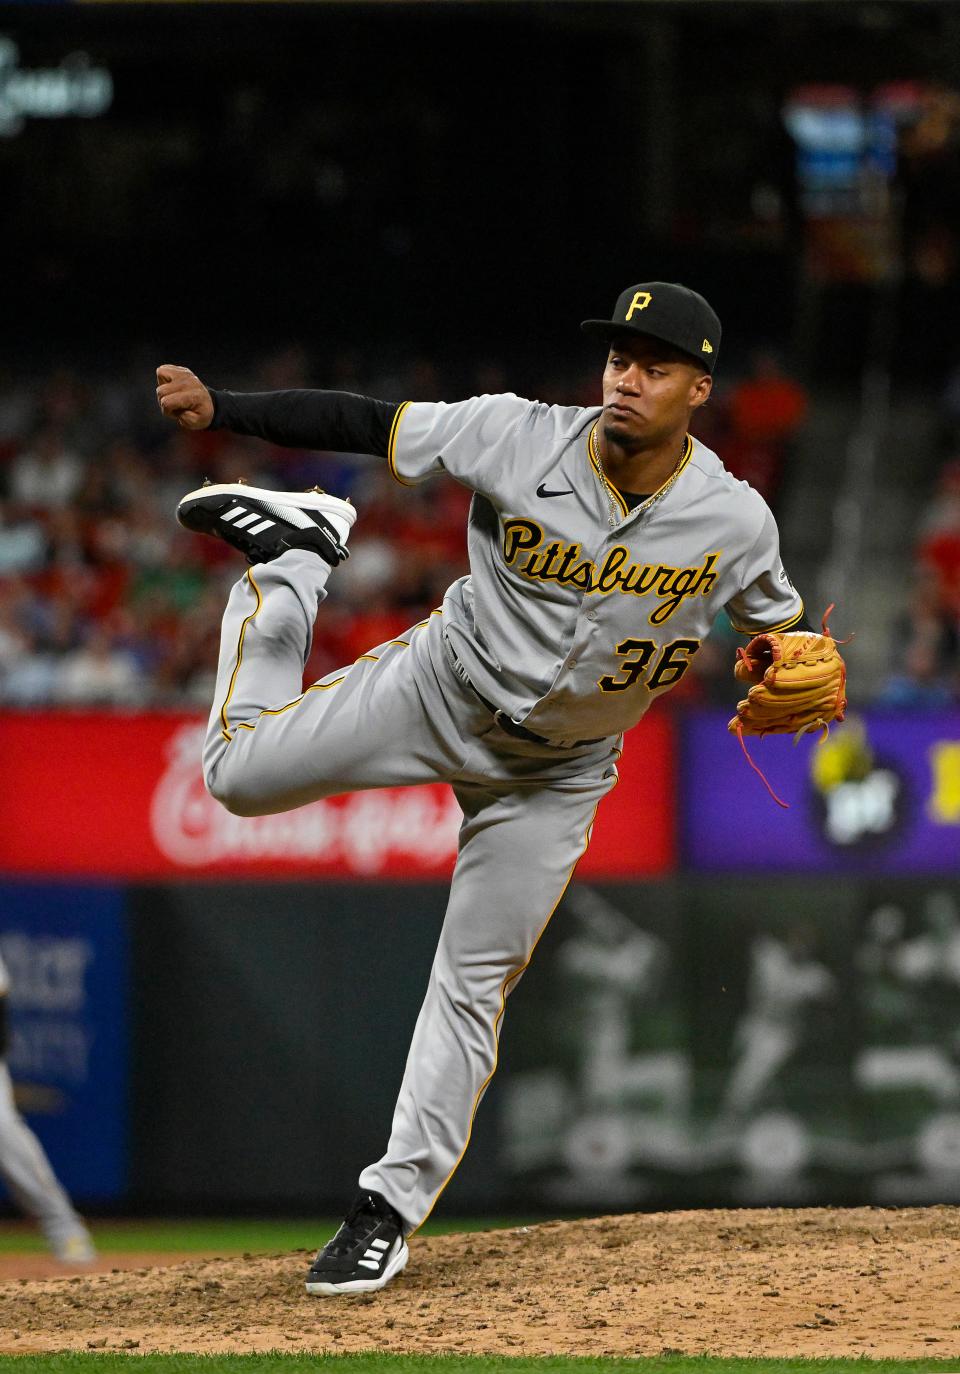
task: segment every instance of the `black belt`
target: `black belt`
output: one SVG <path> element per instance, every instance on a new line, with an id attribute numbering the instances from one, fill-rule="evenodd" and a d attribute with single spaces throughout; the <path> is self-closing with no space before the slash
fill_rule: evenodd
<path id="1" fill-rule="evenodd" d="M 546 737 L 538 734 L 515 722 L 502 710 L 486 699 L 465 674 L 457 660 L 461 679 L 492 714 L 495 722 L 506 734 L 519 739 L 556 748 L 573 748 L 600 743 L 605 737 L 578 740 L 568 745 L 560 746 Z"/>

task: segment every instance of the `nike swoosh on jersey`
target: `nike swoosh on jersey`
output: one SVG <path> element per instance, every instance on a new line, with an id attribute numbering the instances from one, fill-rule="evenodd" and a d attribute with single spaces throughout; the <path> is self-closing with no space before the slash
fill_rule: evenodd
<path id="1" fill-rule="evenodd" d="M 545 484 L 541 483 L 538 487 L 536 493 L 539 498 L 548 498 L 573 494 L 572 489 L 555 491 L 547 490 Z"/>

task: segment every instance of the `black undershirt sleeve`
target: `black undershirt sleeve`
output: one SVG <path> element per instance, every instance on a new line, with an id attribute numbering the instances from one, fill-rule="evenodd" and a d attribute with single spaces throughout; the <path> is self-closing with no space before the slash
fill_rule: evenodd
<path id="1" fill-rule="evenodd" d="M 245 393 L 210 389 L 215 411 L 210 429 L 227 429 L 236 433 L 260 438 L 280 446 L 306 448 L 387 456 L 390 432 L 399 404 L 383 401 L 346 392 L 303 389 Z"/>

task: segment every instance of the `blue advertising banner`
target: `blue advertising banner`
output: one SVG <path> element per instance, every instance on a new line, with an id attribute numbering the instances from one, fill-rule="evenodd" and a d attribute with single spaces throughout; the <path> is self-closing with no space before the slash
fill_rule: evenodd
<path id="1" fill-rule="evenodd" d="M 4 882 L 0 882 L 0 951 L 9 974 L 10 1034 L 9 1064 L 21 1109 L 41 1140 L 62 1183 L 78 1202 L 114 1199 L 124 1192 L 127 1172 L 128 954 L 123 891 L 110 886 Z"/>
<path id="2" fill-rule="evenodd" d="M 873 713 L 852 715 L 820 744 L 811 735 L 794 746 L 788 737 L 747 738 L 747 747 L 789 809 L 778 808 L 742 758 L 737 740 L 725 730 L 729 712 L 692 712 L 682 733 L 681 786 L 682 850 L 687 867 L 702 871 L 782 871 L 936 875 L 960 874 L 960 712 L 945 712 L 912 719 L 900 715 Z"/>

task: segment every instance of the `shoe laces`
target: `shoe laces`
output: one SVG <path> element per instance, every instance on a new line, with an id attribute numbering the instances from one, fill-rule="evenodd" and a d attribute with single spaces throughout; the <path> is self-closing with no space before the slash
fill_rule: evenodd
<path id="1" fill-rule="evenodd" d="M 364 1193 L 357 1196 L 350 1208 L 330 1247 L 330 1255 L 346 1254 L 368 1236 L 384 1220 L 396 1220 L 399 1225 L 399 1218 L 390 1206 L 369 1193 Z"/>

